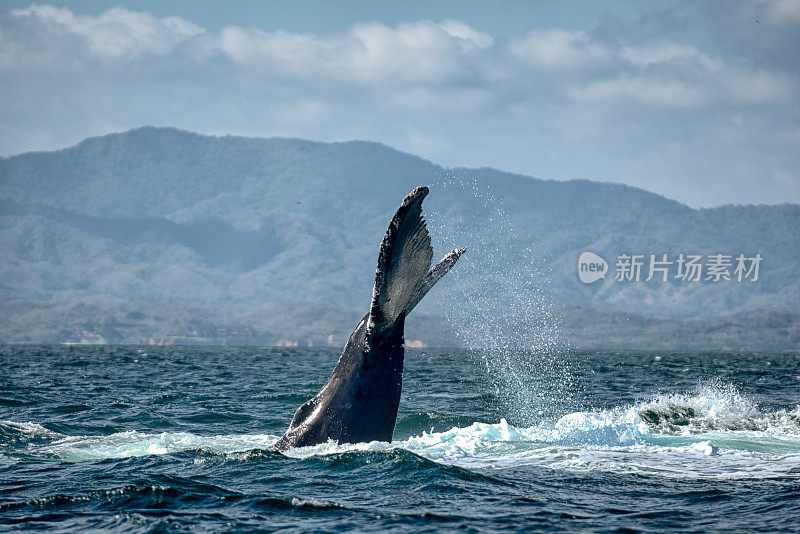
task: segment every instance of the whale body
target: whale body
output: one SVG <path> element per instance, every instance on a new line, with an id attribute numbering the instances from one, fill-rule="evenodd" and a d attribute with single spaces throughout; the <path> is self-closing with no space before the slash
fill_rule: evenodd
<path id="1" fill-rule="evenodd" d="M 422 213 L 422 202 L 429 191 L 425 186 L 417 188 L 405 197 L 392 220 L 381 243 L 370 310 L 360 321 L 351 335 L 331 376 L 319 393 L 298 408 L 287 431 L 273 446 L 274 450 L 283 451 L 293 447 L 311 446 L 333 440 L 339 443 L 354 443 L 374 441 L 391 441 L 395 425 L 401 395 L 404 354 L 404 319 L 440 278 L 446 274 L 464 252 L 464 248 L 451 250 L 435 267 L 430 268 L 433 255 L 431 242 Z"/>

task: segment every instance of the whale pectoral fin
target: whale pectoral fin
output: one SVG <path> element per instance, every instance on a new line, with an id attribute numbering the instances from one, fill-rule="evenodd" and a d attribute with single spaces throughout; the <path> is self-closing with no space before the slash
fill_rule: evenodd
<path id="1" fill-rule="evenodd" d="M 458 249 L 455 249 L 446 254 L 442 260 L 428 272 L 419 283 L 413 294 L 405 311 L 407 316 L 434 285 L 453 267 L 460 257 L 466 251 L 466 247 Z"/>
<path id="2" fill-rule="evenodd" d="M 392 325 L 408 308 L 429 269 L 433 255 L 430 238 L 422 214 L 422 201 L 428 193 L 428 188 L 423 186 L 417 188 L 404 199 L 391 222 L 381 243 L 371 304 L 368 337 Z"/>

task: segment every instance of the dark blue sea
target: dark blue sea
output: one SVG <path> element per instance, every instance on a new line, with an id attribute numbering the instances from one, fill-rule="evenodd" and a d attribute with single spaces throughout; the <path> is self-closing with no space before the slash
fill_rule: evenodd
<path id="1" fill-rule="evenodd" d="M 437 531 L 746 532 L 800 531 L 800 355 L 752 353 L 560 352 L 507 355 L 461 350 L 408 350 L 401 406 L 393 442 L 350 445 L 327 444 L 280 454 L 266 450 L 286 428 L 296 407 L 318 391 L 335 365 L 340 350 L 255 348 L 3 346 L 0 357 L 0 530 L 159 532 L 165 531 L 306 532 L 386 531 L 431 532 Z M 512 380 L 513 372 L 537 373 L 541 375 Z"/>

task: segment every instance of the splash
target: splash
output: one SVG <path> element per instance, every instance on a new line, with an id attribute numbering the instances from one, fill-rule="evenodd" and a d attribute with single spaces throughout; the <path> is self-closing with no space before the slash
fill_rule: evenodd
<path id="1" fill-rule="evenodd" d="M 78 436 L 59 439 L 42 448 L 43 453 L 68 461 L 78 461 L 95 459 L 118 458 L 170 454 L 188 450 L 207 450 L 217 453 L 234 453 L 267 448 L 277 440 L 277 436 L 267 435 L 234 435 L 200 436 L 191 433 L 179 432 L 146 433 L 134 431 L 127 431 L 104 436 Z"/>
<path id="2" fill-rule="evenodd" d="M 511 425 L 503 418 L 497 423 L 475 423 L 441 432 L 429 432 L 390 444 L 377 442 L 353 445 L 339 445 L 333 442 L 291 451 L 292 456 L 300 458 L 354 451 L 378 451 L 401 447 L 436 462 L 477 469 L 514 468 L 529 465 L 565 471 L 597 471 L 640 474 L 676 478 L 717 479 L 736 479 L 800 477 L 800 405 L 791 411 L 762 412 L 733 388 L 712 384 L 687 394 L 657 396 L 645 402 L 598 411 L 568 413 L 554 422 L 542 422 L 528 427 Z M 681 420 L 680 430 L 651 422 L 650 416 L 656 410 L 672 421 Z M 695 415 L 685 416 L 689 407 Z"/>
<path id="3" fill-rule="evenodd" d="M 698 387 L 692 394 L 678 394 L 662 395 L 635 407 L 636 414 L 651 431 L 663 434 L 687 436 L 714 431 L 755 431 L 778 435 L 800 435 L 800 405 L 791 411 L 762 412 L 757 405 L 741 394 L 735 386 L 714 381 L 710 384 Z"/>
<path id="4" fill-rule="evenodd" d="M 561 308 L 556 297 L 558 289 L 546 264 L 532 249 L 532 236 L 521 236 L 505 210 L 501 200 L 467 174 L 451 171 L 439 177 L 435 184 L 444 194 L 439 197 L 454 200 L 469 198 L 469 205 L 480 206 L 471 213 L 438 207 L 430 217 L 431 233 L 445 243 L 443 249 L 466 245 L 469 251 L 450 274 L 446 291 L 437 292 L 445 299 L 437 303 L 462 346 L 475 349 L 492 389 L 510 419 L 520 424 L 529 424 L 556 413 L 562 413 L 573 393 L 572 374 L 559 354 L 566 344 L 560 328 Z"/>
<path id="5" fill-rule="evenodd" d="M 656 396 L 644 402 L 602 410 L 568 413 L 557 419 L 528 426 L 514 425 L 503 419 L 496 423 L 476 422 L 439 432 L 424 432 L 401 441 L 340 444 L 330 441 L 315 446 L 291 449 L 285 455 L 298 459 L 340 454 L 385 452 L 402 449 L 435 462 L 479 469 L 517 468 L 529 465 L 558 470 L 619 472 L 683 478 L 749 478 L 800 477 L 800 408 L 764 412 L 733 388 L 710 384 L 690 393 Z M 182 432 L 147 433 L 132 431 L 102 436 L 66 436 L 52 432 L 37 424 L 0 421 L 14 443 L 17 436 L 38 435 L 43 442 L 26 442 L 20 453 L 69 462 L 100 459 L 172 454 L 184 451 L 198 451 L 194 463 L 203 463 L 211 459 L 222 461 L 259 461 L 279 436 L 250 434 L 203 436 Z"/>

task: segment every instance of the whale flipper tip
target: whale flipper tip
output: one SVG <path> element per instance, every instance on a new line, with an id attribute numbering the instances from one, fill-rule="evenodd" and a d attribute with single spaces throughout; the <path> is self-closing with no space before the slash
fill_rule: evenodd
<path id="1" fill-rule="evenodd" d="M 426 186 L 418 186 L 410 193 L 404 198 L 401 206 L 403 207 L 406 206 L 412 202 L 418 200 L 421 202 L 429 192 L 429 188 Z"/>

